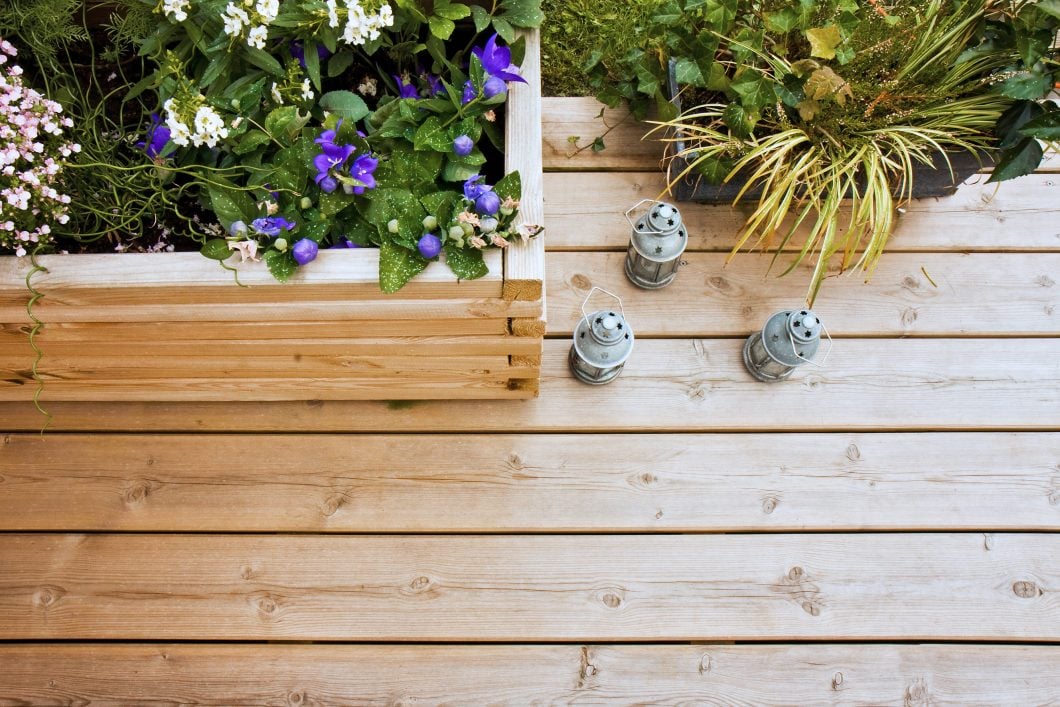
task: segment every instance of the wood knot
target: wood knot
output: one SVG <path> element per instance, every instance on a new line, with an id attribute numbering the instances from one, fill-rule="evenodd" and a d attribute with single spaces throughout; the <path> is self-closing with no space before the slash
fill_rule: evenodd
<path id="1" fill-rule="evenodd" d="M 913 307 L 906 307 L 901 314 L 901 322 L 907 326 L 911 326 L 918 320 L 918 310 Z"/>
<path id="2" fill-rule="evenodd" d="M 775 495 L 768 495 L 762 501 L 762 509 L 763 513 L 768 515 L 773 513 L 776 509 L 780 501 L 779 497 Z"/>
<path id="3" fill-rule="evenodd" d="M 431 584 L 430 578 L 426 576 L 419 576 L 410 582 L 410 588 L 415 592 L 421 592 L 429 588 Z"/>
<path id="4" fill-rule="evenodd" d="M 1017 597 L 1025 599 L 1030 599 L 1035 598 L 1043 594 L 1042 590 L 1034 581 L 1016 581 L 1011 588 Z"/>
<path id="5" fill-rule="evenodd" d="M 279 609 L 279 602 L 272 596 L 268 594 L 262 594 L 253 598 L 252 602 L 258 614 L 263 617 L 268 618 L 273 618 Z"/>
<path id="6" fill-rule="evenodd" d="M 603 595 L 602 601 L 606 607 L 613 609 L 617 608 L 621 605 L 622 601 L 621 597 L 614 593 L 608 592 Z"/>
<path id="7" fill-rule="evenodd" d="M 321 512 L 326 517 L 332 517 L 347 501 L 345 494 L 341 493 L 333 493 L 325 499 L 321 506 Z"/>
<path id="8" fill-rule="evenodd" d="M 240 575 L 244 581 L 248 581 L 254 578 L 256 574 L 256 572 L 253 567 L 249 565 L 246 565 L 241 568 Z"/>
<path id="9" fill-rule="evenodd" d="M 515 453 L 512 453 L 508 455 L 505 463 L 507 468 L 512 471 L 523 471 L 526 467 L 523 461 L 519 455 Z"/>
<path id="10" fill-rule="evenodd" d="M 702 401 L 706 399 L 707 395 L 707 389 L 700 383 L 694 383 L 689 385 L 687 396 L 690 401 Z"/>
<path id="11" fill-rule="evenodd" d="M 902 286 L 907 289 L 912 290 L 918 289 L 920 287 L 920 283 L 918 279 L 912 276 L 905 276 L 902 280 Z"/>
<path id="12" fill-rule="evenodd" d="M 820 612 L 819 606 L 813 602 L 809 601 L 804 601 L 801 605 L 804 611 L 814 617 L 819 616 Z"/>
<path id="13" fill-rule="evenodd" d="M 288 694 L 287 699 L 287 704 L 293 707 L 297 707 L 304 704 L 305 700 L 305 695 L 301 692 L 296 691 Z"/>
<path id="14" fill-rule="evenodd" d="M 904 692 L 904 707 L 917 707 L 930 704 L 930 695 L 928 687 L 925 680 L 921 677 L 916 677 L 906 688 Z"/>
<path id="15" fill-rule="evenodd" d="M 124 504 L 128 506 L 136 506 L 144 504 L 147 500 L 149 495 L 159 486 L 151 480 L 147 479 L 134 479 L 124 488 L 121 494 Z"/>
<path id="16" fill-rule="evenodd" d="M 799 581 L 803 578 L 804 573 L 803 569 L 799 566 L 793 566 L 789 571 L 787 575 L 790 580 L 795 581 Z"/>
<path id="17" fill-rule="evenodd" d="M 733 289 L 731 283 L 728 282 L 727 279 L 721 276 L 713 276 L 707 279 L 707 284 L 712 288 L 720 292 L 728 292 Z"/>
<path id="18" fill-rule="evenodd" d="M 833 676 L 831 684 L 833 691 L 839 691 L 842 685 L 844 680 L 844 675 L 840 672 L 836 672 Z"/>
<path id="19" fill-rule="evenodd" d="M 3 436 L 2 440 L 2 444 L 5 446 L 11 444 L 13 440 L 12 436 L 9 434 Z"/>
<path id="20" fill-rule="evenodd" d="M 847 458 L 852 462 L 856 462 L 861 460 L 861 453 L 859 447 L 855 444 L 851 442 L 846 449 L 845 453 Z"/>
<path id="21" fill-rule="evenodd" d="M 993 550 L 994 546 L 994 538 L 993 534 L 987 533 L 984 536 L 984 550 L 989 551 Z"/>
<path id="22" fill-rule="evenodd" d="M 598 674 L 598 668 L 594 665 L 591 649 L 587 646 L 582 646 L 580 653 L 580 663 L 576 685 L 576 690 L 581 690 L 586 689 L 589 685 L 589 681 Z"/>
<path id="23" fill-rule="evenodd" d="M 1054 280 L 1046 275 L 1042 275 L 1035 279 L 1035 283 L 1042 287 L 1047 288 L 1051 288 L 1056 284 Z"/>
<path id="24" fill-rule="evenodd" d="M 43 610 L 47 610 L 51 608 L 67 594 L 67 591 L 61 587 L 54 585 L 45 585 L 38 589 L 33 598 L 34 604 L 39 608 Z"/>
<path id="25" fill-rule="evenodd" d="M 318 409 L 324 407 L 324 401 L 322 400 L 313 399 L 305 401 L 305 407 L 312 409 Z"/>
<path id="26" fill-rule="evenodd" d="M 570 277 L 569 282 L 570 286 L 576 290 L 589 291 L 592 287 L 592 282 L 590 278 L 582 274 L 575 274 Z"/>
<path id="27" fill-rule="evenodd" d="M 698 669 L 699 674 L 704 675 L 712 670 L 712 657 L 708 654 L 703 654 L 699 662 Z"/>
<path id="28" fill-rule="evenodd" d="M 656 520 L 660 520 L 663 516 L 664 515 L 663 511 L 659 508 L 654 516 Z"/>

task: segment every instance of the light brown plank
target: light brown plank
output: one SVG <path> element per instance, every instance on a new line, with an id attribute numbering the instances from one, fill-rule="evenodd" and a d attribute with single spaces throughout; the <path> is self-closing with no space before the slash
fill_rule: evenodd
<path id="1" fill-rule="evenodd" d="M 384 403 L 312 401 L 288 404 L 243 403 L 139 405 L 130 402 L 83 405 L 51 403 L 46 389 L 42 401 L 55 414 L 54 429 L 61 430 L 319 432 L 467 431 L 469 419 L 478 432 L 593 431 L 717 431 L 1060 430 L 1060 339 L 838 340 L 825 368 L 800 371 L 791 380 L 778 384 L 757 383 L 743 368 L 740 340 L 639 340 L 622 376 L 607 386 L 592 388 L 573 380 L 567 366 L 568 341 L 561 339 L 545 341 L 540 399 L 523 402 L 437 402 L 392 407 Z M 0 421 L 8 431 L 38 431 L 45 421 L 28 403 L 0 403 Z"/>
<path id="2" fill-rule="evenodd" d="M 323 250 L 310 267 L 298 270 L 287 284 L 277 283 L 263 263 L 230 263 L 240 272 L 239 281 L 248 287 L 237 287 L 233 274 L 197 253 L 52 255 L 37 259 L 48 271 L 34 275 L 33 283 L 36 288 L 56 300 L 72 305 L 110 305 L 127 303 L 134 297 L 161 304 L 240 303 L 259 303 L 264 300 L 297 301 L 466 298 L 500 297 L 501 291 L 501 254 L 495 251 L 485 253 L 490 274 L 478 280 L 458 281 L 443 262 L 433 263 L 396 295 L 383 295 L 378 286 L 378 249 Z M 26 275 L 32 265 L 27 259 L 0 258 L 0 304 L 7 305 L 24 301 Z"/>
<path id="3" fill-rule="evenodd" d="M 270 319 L 274 321 L 347 321 L 388 319 L 414 321 L 426 318 L 449 319 L 469 318 L 482 319 L 506 319 L 510 317 L 538 317 L 541 311 L 541 302 L 506 301 L 498 298 L 472 299 L 400 300 L 381 297 L 373 300 L 307 302 L 273 301 L 250 304 L 194 304 L 179 306 L 171 304 L 118 304 L 92 307 L 69 305 L 56 298 L 45 297 L 35 305 L 34 312 L 44 322 L 191 322 L 195 321 L 218 322 L 243 322 Z M 22 325 L 30 323 L 25 304 L 0 305 L 0 321 Z"/>
<path id="4" fill-rule="evenodd" d="M 504 705 L 630 703 L 756 705 L 825 704 L 941 704 L 1046 705 L 1060 700 L 1060 677 L 1054 648 L 1043 646 L 963 645 L 677 645 L 377 646 L 355 645 L 43 645 L 0 645 L 0 699 L 39 705 L 91 704 L 95 705 L 142 704 L 391 704 Z"/>
<path id="5" fill-rule="evenodd" d="M 588 440 L 583 435 L 383 435 L 379 436 L 217 435 L 9 435 L 0 438 L 0 531 L 427 532 L 697 532 L 836 530 L 1060 530 L 1060 434 L 958 434 L 605 435 Z"/>
<path id="6" fill-rule="evenodd" d="M 907 205 L 887 246 L 888 253 L 947 250 L 970 251 L 1037 251 L 1060 250 L 1060 181 L 1055 174 L 1036 174 L 1006 185 L 986 184 L 984 179 L 962 186 L 953 196 L 941 199 L 914 200 Z M 644 198 L 657 199 L 665 188 L 665 180 L 659 172 L 634 172 L 606 173 L 547 173 L 544 182 L 550 231 L 549 250 L 626 250 L 631 230 L 622 212 Z M 688 231 L 690 251 L 729 252 L 736 242 L 749 208 L 687 204 L 678 204 Z"/>
<path id="7" fill-rule="evenodd" d="M 571 536 L 355 536 L 93 535 L 13 534 L 0 537 L 0 610 L 2 639 L 256 639 L 428 641 L 558 641 L 822 639 L 1060 641 L 1059 534 L 951 534 Z"/>
<path id="8" fill-rule="evenodd" d="M 826 280 L 814 308 L 833 336 L 991 336 L 1060 335 L 1060 254 L 906 254 L 886 254 L 868 283 L 856 272 Z M 724 254 L 688 253 L 673 285 L 659 291 L 644 291 L 629 283 L 623 271 L 625 253 L 549 253 L 550 335 L 569 335 L 582 315 L 581 307 L 591 286 L 600 286 L 621 296 L 629 322 L 637 336 L 742 336 L 762 327 L 774 311 L 804 307 L 809 277 L 808 268 L 781 278 L 768 274 L 770 256 L 755 254 L 740 256 L 726 267 Z"/>
<path id="9" fill-rule="evenodd" d="M 664 145 L 653 136 L 644 137 L 654 126 L 649 123 L 639 123 L 632 119 L 624 106 L 614 109 L 607 109 L 592 97 L 545 97 L 542 101 L 542 139 L 545 171 L 603 170 L 624 171 L 660 171 Z M 588 149 L 579 151 L 568 141 L 572 137 L 579 137 L 577 145 L 581 147 L 590 145 L 595 137 L 604 133 L 611 126 L 617 126 L 605 136 L 606 149 L 598 153 Z M 1048 153 L 1038 171 L 1055 173 L 1060 170 L 1060 154 L 1054 151 Z M 1005 187 L 1012 188 L 1020 182 L 1012 182 Z"/>
<path id="10" fill-rule="evenodd" d="M 545 223 L 543 201 L 541 140 L 541 89 L 540 32 L 536 30 L 520 31 L 520 36 L 525 39 L 526 53 L 521 67 L 526 83 L 511 83 L 509 91 L 509 109 L 506 125 L 505 149 L 506 172 L 518 171 L 521 177 L 522 191 L 517 227 L 538 227 Z M 503 297 L 513 300 L 538 300 L 543 297 L 545 236 L 540 236 L 524 243 L 514 243 L 504 251 L 504 272 Z"/>

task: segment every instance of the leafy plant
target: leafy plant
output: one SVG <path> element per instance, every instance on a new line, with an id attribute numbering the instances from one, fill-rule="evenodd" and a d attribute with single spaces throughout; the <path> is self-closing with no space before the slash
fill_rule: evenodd
<path id="1" fill-rule="evenodd" d="M 626 99 L 639 116 L 656 104 L 670 143 L 685 143 L 678 156 L 690 164 L 674 181 L 690 174 L 713 183 L 743 181 L 737 201 L 760 191 L 732 253 L 746 246 L 775 247 L 774 263 L 789 244 L 796 246 L 788 273 L 811 255 L 817 257 L 807 298 L 812 305 L 834 255 L 844 268 L 874 269 L 893 227 L 896 206 L 911 197 L 916 164 L 949 166 L 949 152 L 962 151 L 984 154 L 997 145 L 993 129 L 1012 104 L 1009 69 L 1020 60 L 1016 44 L 990 40 L 1006 22 L 991 0 L 896 2 L 842 0 L 750 3 L 733 0 L 666 0 L 650 27 L 642 29 L 643 44 L 622 58 L 628 80 L 618 80 L 594 58 L 587 65 L 605 103 Z M 666 90 L 671 65 L 684 98 L 696 106 L 677 117 Z M 848 202 L 850 217 L 841 215 Z"/>

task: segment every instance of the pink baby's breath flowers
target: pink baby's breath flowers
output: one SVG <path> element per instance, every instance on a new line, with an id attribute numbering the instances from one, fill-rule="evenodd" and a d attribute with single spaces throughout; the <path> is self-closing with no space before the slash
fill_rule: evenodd
<path id="1" fill-rule="evenodd" d="M 0 194 L 0 250 L 10 250 L 20 257 L 27 255 L 26 244 L 51 244 L 52 223 L 66 224 L 69 220 L 67 206 L 72 199 L 56 189 L 63 165 L 62 159 L 81 151 L 80 145 L 62 140 L 62 128 L 73 125 L 69 118 L 61 117 L 62 106 L 23 84 L 21 67 L 9 63 L 9 58 L 17 56 L 17 50 L 7 40 L 0 40 L 0 66 L 6 66 L 6 70 L 0 70 Z"/>

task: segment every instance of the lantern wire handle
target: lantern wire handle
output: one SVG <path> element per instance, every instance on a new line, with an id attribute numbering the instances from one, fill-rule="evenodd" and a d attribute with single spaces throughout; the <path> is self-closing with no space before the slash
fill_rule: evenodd
<path id="1" fill-rule="evenodd" d="M 664 232 L 660 231 L 650 230 L 641 231 L 634 222 L 631 217 L 631 213 L 637 209 L 642 205 L 646 203 L 655 204 L 660 204 L 664 203 L 654 199 L 644 198 L 625 211 L 624 214 L 627 221 L 632 229 L 640 233 L 651 235 L 664 235 Z"/>
<path id="2" fill-rule="evenodd" d="M 823 322 L 818 320 L 823 332 L 827 338 L 828 343 L 828 347 L 823 358 L 820 363 L 805 357 L 798 353 L 792 332 L 788 329 L 789 340 L 792 345 L 792 349 L 797 357 L 803 361 L 811 364 L 820 368 L 824 368 L 833 347 L 834 341 Z"/>
<path id="3" fill-rule="evenodd" d="M 581 309 L 586 326 L 591 328 L 590 318 L 588 313 L 586 310 L 586 306 L 589 302 L 593 294 L 598 291 L 608 295 L 618 301 L 621 314 L 624 319 L 625 319 L 624 307 L 621 298 L 609 291 L 603 288 L 594 285 L 590 290 L 582 304 Z"/>

